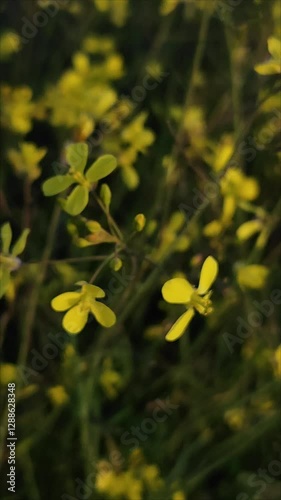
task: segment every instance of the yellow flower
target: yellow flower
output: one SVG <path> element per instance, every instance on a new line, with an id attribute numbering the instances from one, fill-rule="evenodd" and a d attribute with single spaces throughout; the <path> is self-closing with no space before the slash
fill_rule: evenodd
<path id="1" fill-rule="evenodd" d="M 174 493 L 173 492 L 172 500 L 186 500 L 186 496 L 185 496 L 184 492 L 179 490 Z"/>
<path id="2" fill-rule="evenodd" d="M 137 214 L 134 219 L 136 228 L 137 231 L 140 232 L 144 229 L 146 222 L 146 216 L 145 218 L 144 214 L 140 213 L 141 214 Z"/>
<path id="3" fill-rule="evenodd" d="M 109 399 L 115 399 L 118 395 L 123 385 L 123 380 L 121 375 L 113 368 L 111 358 L 106 358 L 103 364 L 103 368 L 102 372 L 100 376 L 100 384 Z"/>
<path id="4" fill-rule="evenodd" d="M 28 87 L 22 87 L 12 88 L 4 84 L 0 89 L 1 99 L 1 122 L 3 126 L 13 131 L 21 134 L 25 134 L 31 130 L 32 124 L 32 118 L 34 110 L 34 105 L 32 102 L 32 90 Z"/>
<path id="5" fill-rule="evenodd" d="M 269 269 L 262 265 L 249 265 L 245 266 L 238 267 L 237 274 L 237 279 L 238 283 L 241 288 L 260 289 L 264 287 L 269 273 Z"/>
<path id="6" fill-rule="evenodd" d="M 4 364 L 0 364 L 0 384 L 4 386 L 8 384 L 8 383 L 15 382 L 17 378 L 17 369 L 16 365 L 9 363 L 2 363 Z"/>
<path id="7" fill-rule="evenodd" d="M 246 419 L 246 413 L 244 409 L 237 408 L 233 408 L 225 412 L 224 417 L 225 420 L 231 429 L 235 430 L 239 430 L 245 427 Z"/>
<path id="8" fill-rule="evenodd" d="M 235 168 L 231 168 L 227 170 L 225 175 L 221 181 L 221 192 L 224 197 L 223 213 L 222 218 L 222 222 L 227 222 L 231 221 L 235 211 L 237 204 L 241 201 L 251 201 L 257 198 L 259 191 L 259 186 L 255 178 L 245 176 L 241 170 Z"/>
<path id="9" fill-rule="evenodd" d="M 59 295 L 51 301 L 51 305 L 54 310 L 59 312 L 66 311 L 62 323 L 64 329 L 71 334 L 77 334 L 81 332 L 87 323 L 90 312 L 103 327 L 108 328 L 114 325 L 116 321 L 116 317 L 113 311 L 109 307 L 102 303 L 97 301 L 96 299 L 105 297 L 105 292 L 100 288 L 86 282 L 79 282 L 76 284 L 81 286 L 81 290 L 74 292 L 66 292 Z"/>
<path id="10" fill-rule="evenodd" d="M 261 64 L 257 64 L 255 67 L 255 71 L 261 75 L 268 75 L 277 74 L 281 73 L 281 40 L 276 37 L 272 36 L 268 38 L 268 50 L 272 57 L 266 62 Z"/>
<path id="11" fill-rule="evenodd" d="M 61 406 L 65 405 L 68 401 L 69 397 L 64 388 L 62 385 L 57 385 L 50 388 L 49 388 L 47 392 L 50 399 L 54 406 Z"/>
<path id="12" fill-rule="evenodd" d="M 38 165 L 38 164 L 46 154 L 47 150 L 43 148 L 37 148 L 36 144 L 25 142 L 19 143 L 19 151 L 13 149 L 9 149 L 7 155 L 9 160 L 13 166 L 16 173 L 20 175 L 25 175 L 32 181 L 36 180 L 41 174 L 41 170 Z"/>
<path id="13" fill-rule="evenodd" d="M 1 46 L 0 55 L 0 59 L 8 59 L 13 53 L 17 53 L 21 48 L 21 41 L 19 35 L 18 36 L 15 32 L 9 31 L 11 32 L 6 32 L 1 35 L 0 40 L 0 48 Z"/>
<path id="14" fill-rule="evenodd" d="M 263 227 L 263 222 L 259 219 L 253 219 L 255 220 L 251 220 L 244 223 L 237 229 L 236 234 L 238 238 L 239 241 L 244 241 L 250 238 L 255 234 L 261 231 Z"/>
<path id="15" fill-rule="evenodd" d="M 192 319 L 196 311 L 203 315 L 208 315 L 213 311 L 212 307 L 212 303 L 210 299 L 211 295 L 210 287 L 211 287 L 218 274 L 218 263 L 213 257 L 209 256 L 204 262 L 201 270 L 199 284 L 198 288 L 194 288 L 186 279 L 180 278 L 175 278 L 166 282 L 162 288 L 162 294 L 165 301 L 174 304 L 184 304 L 188 310 L 176 321 L 166 336 L 166 340 L 170 341 L 174 341 L 181 337 Z"/>

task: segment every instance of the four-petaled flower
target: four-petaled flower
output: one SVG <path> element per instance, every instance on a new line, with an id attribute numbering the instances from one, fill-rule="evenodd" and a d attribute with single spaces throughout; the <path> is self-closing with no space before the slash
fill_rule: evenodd
<path id="1" fill-rule="evenodd" d="M 102 303 L 97 301 L 96 299 L 105 297 L 105 292 L 99 287 L 82 281 L 76 284 L 82 287 L 80 291 L 62 293 L 56 297 L 51 301 L 51 305 L 54 310 L 59 312 L 66 311 L 62 323 L 64 329 L 71 334 L 77 334 L 82 331 L 86 324 L 90 313 L 95 317 L 96 321 L 104 327 L 109 328 L 115 324 L 116 320 L 115 314 L 109 307 Z"/>
<path id="2" fill-rule="evenodd" d="M 85 143 L 70 144 L 66 149 L 66 158 L 67 162 L 70 166 L 68 173 L 64 175 L 57 175 L 46 180 L 42 186 L 45 196 L 51 196 L 56 195 L 64 191 L 74 184 L 78 184 L 64 202 L 63 207 L 66 212 L 74 216 L 79 214 L 84 210 L 88 203 L 89 199 L 89 193 L 94 183 L 107 176 L 114 171 L 117 165 L 116 157 L 109 155 L 104 155 L 95 161 L 84 174 L 85 169 L 88 157 L 88 145 Z"/>
<path id="3" fill-rule="evenodd" d="M 198 288 L 194 288 L 185 278 L 175 278 L 168 281 L 162 286 L 162 294 L 165 301 L 174 304 L 184 304 L 187 309 L 170 329 L 166 336 L 166 340 L 170 341 L 174 341 L 181 337 L 192 319 L 196 311 L 203 315 L 208 315 L 213 311 L 212 307 L 212 303 L 210 299 L 211 295 L 210 287 L 211 287 L 218 274 L 218 263 L 213 257 L 209 256 L 204 262 L 201 270 Z"/>

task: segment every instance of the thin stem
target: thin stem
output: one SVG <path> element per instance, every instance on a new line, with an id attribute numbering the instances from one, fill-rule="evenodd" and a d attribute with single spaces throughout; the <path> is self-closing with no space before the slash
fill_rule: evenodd
<path id="1" fill-rule="evenodd" d="M 94 195 L 95 199 L 103 211 L 107 218 L 108 223 L 115 233 L 115 236 L 121 241 L 123 241 L 123 237 L 122 233 L 117 224 L 113 218 L 110 213 L 106 208 L 95 192 Z"/>
<path id="2" fill-rule="evenodd" d="M 91 261 L 99 261 L 104 259 L 108 257 L 108 255 L 100 255 L 98 256 L 92 256 L 78 257 L 62 259 L 54 260 L 49 260 L 45 261 L 46 266 L 50 265 L 54 265 L 64 263 L 77 263 Z M 22 264 L 22 266 L 35 265 L 41 264 L 41 261 L 32 261 L 30 262 L 26 262 Z"/>
<path id="3" fill-rule="evenodd" d="M 20 366 L 25 365 L 31 340 L 33 326 L 39 299 L 39 290 L 44 280 L 47 267 L 46 261 L 47 262 L 52 252 L 56 231 L 61 211 L 60 207 L 56 205 L 54 209 L 49 229 L 45 248 L 42 255 L 41 266 L 38 272 L 37 279 L 30 295 L 29 301 L 25 318 L 24 319 L 22 331 L 22 339 L 18 359 L 18 365 Z"/>

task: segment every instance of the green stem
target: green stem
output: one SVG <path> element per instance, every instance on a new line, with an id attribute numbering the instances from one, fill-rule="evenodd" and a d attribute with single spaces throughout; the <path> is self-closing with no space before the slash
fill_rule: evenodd
<path id="1" fill-rule="evenodd" d="M 32 291 L 29 298 L 26 315 L 24 319 L 22 331 L 22 341 L 20 347 L 18 358 L 18 366 L 25 366 L 31 341 L 32 331 L 39 299 L 39 292 L 45 277 L 47 267 L 47 263 L 52 251 L 56 233 L 56 231 L 61 211 L 60 207 L 57 204 L 54 209 L 49 228 L 45 247 L 42 256 L 41 265 Z"/>

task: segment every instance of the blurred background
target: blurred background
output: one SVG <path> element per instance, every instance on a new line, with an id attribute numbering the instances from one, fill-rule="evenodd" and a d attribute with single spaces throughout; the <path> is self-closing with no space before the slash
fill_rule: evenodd
<path id="1" fill-rule="evenodd" d="M 279 0 L 1 0 L 0 56 L 1 60 L 1 208 L 0 289 L 1 293 L 0 378 L 1 498 L 25 500 L 69 499 L 120 500 L 278 500 L 281 493 L 280 386 L 281 375 L 280 312 L 280 132 L 281 112 L 280 59 L 281 9 Z M 42 184 L 49 177 L 67 174 L 66 146 L 81 142 L 88 143 L 89 165 L 104 153 L 116 156 L 118 168 L 95 188 L 104 204 L 94 193 L 82 214 L 70 216 L 61 197 L 43 195 Z M 185 334 L 177 342 L 166 342 L 165 335 L 184 310 L 183 305 L 165 303 L 160 289 L 172 277 L 186 277 L 195 287 L 198 283 L 202 263 L 209 254 L 219 262 L 219 274 L 212 288 L 213 313 L 205 317 L 197 313 Z M 92 280 L 106 291 L 105 303 L 116 313 L 117 323 L 107 331 L 91 317 L 80 335 L 69 335 L 62 327 L 62 314 L 51 309 L 50 302 L 55 296 L 75 289 L 76 282 Z M 10 470 L 8 440 L 8 383 L 16 386 L 16 493 L 8 491 L 7 476 Z M 98 222 L 104 230 L 98 242 L 94 237 Z"/>

